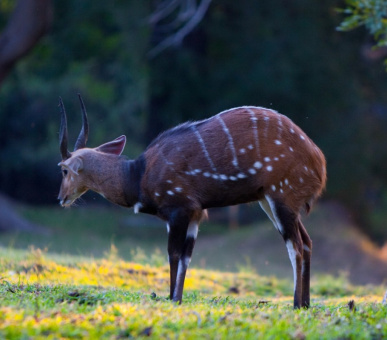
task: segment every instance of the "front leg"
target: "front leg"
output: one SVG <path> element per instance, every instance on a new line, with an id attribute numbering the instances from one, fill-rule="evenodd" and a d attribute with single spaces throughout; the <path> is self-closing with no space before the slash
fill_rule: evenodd
<path id="1" fill-rule="evenodd" d="M 169 233 L 168 238 L 168 249 L 170 268 L 170 297 L 173 301 L 181 303 L 186 273 L 188 267 L 191 260 L 193 250 L 197 236 L 199 221 L 198 214 L 201 218 L 201 212 L 188 214 L 183 212 L 174 213 L 168 224 L 168 229 Z"/>

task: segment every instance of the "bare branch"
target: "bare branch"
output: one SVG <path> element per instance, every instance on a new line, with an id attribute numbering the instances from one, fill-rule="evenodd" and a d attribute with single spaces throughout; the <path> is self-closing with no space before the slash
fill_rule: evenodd
<path id="1" fill-rule="evenodd" d="M 158 6 L 159 10 L 154 13 L 151 18 L 153 24 L 159 25 L 159 30 L 164 31 L 172 31 L 170 35 L 159 43 L 149 52 L 148 57 L 153 58 L 168 47 L 180 45 L 185 37 L 200 23 L 206 13 L 211 2 L 211 0 L 200 0 L 198 5 L 195 0 L 177 0 L 170 0 L 169 2 L 165 1 L 163 3 L 165 7 Z M 179 7 L 179 11 L 173 21 L 162 25 L 161 22 L 165 20 L 174 13 L 173 12 L 178 10 Z M 179 29 L 176 32 L 172 32 L 177 28 Z"/>
<path id="2" fill-rule="evenodd" d="M 19 0 L 10 18 L 7 26 L 4 30 L 0 37 L 0 85 L 13 66 L 15 62 L 29 52 L 36 44 L 39 40 L 48 30 L 51 25 L 53 14 L 51 0 Z"/>

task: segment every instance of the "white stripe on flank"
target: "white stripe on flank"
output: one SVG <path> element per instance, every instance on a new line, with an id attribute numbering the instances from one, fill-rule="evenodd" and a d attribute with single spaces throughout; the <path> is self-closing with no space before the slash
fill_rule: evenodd
<path id="1" fill-rule="evenodd" d="M 233 157 L 232 164 L 236 167 L 238 167 L 238 160 L 237 158 L 233 139 L 228 128 L 223 120 L 220 116 L 217 116 L 217 118 L 222 126 L 223 130 L 227 136 L 229 143 L 228 143 Z"/>
<path id="2" fill-rule="evenodd" d="M 258 119 L 255 115 L 255 114 L 251 109 L 247 109 L 251 117 L 250 119 L 251 119 L 253 126 L 253 130 L 255 145 L 257 151 L 257 155 L 259 159 L 260 157 L 259 144 L 258 127 Z"/>
<path id="3" fill-rule="evenodd" d="M 206 148 L 204 141 L 201 136 L 199 132 L 196 128 L 196 126 L 192 125 L 191 128 L 194 132 L 199 142 L 200 143 L 205 156 L 211 167 L 214 172 L 217 172 L 216 168 Z"/>

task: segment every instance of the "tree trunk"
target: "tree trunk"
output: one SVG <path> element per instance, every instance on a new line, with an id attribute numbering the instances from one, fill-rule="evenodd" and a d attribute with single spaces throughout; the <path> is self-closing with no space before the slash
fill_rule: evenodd
<path id="1" fill-rule="evenodd" d="M 3 81 L 16 62 L 30 51 L 51 26 L 53 15 L 52 5 L 51 0 L 19 0 L 16 5 L 7 25 L 0 37 L 0 86 Z"/>

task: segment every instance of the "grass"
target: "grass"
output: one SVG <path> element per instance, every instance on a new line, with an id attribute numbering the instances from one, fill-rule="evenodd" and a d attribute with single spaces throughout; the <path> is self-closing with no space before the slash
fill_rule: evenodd
<path id="1" fill-rule="evenodd" d="M 383 339 L 387 333 L 387 306 L 380 303 L 384 292 L 383 286 L 354 286 L 343 277 L 319 276 L 312 279 L 312 309 L 293 311 L 292 306 L 292 281 L 262 276 L 247 270 L 237 273 L 227 273 L 198 269 L 190 269 L 187 276 L 183 305 L 175 305 L 167 299 L 169 280 L 169 270 L 157 253 L 149 257 L 142 257 L 142 263 L 128 262 L 120 259 L 114 246 L 100 259 L 45 254 L 40 249 L 32 248 L 28 251 L 23 251 L 0 247 L 0 339 L 67 339 L 96 339 L 100 338 L 119 339 L 142 337 L 156 339 L 361 339 Z M 354 300 L 355 307 L 351 310 L 348 306 L 349 300 Z"/>

